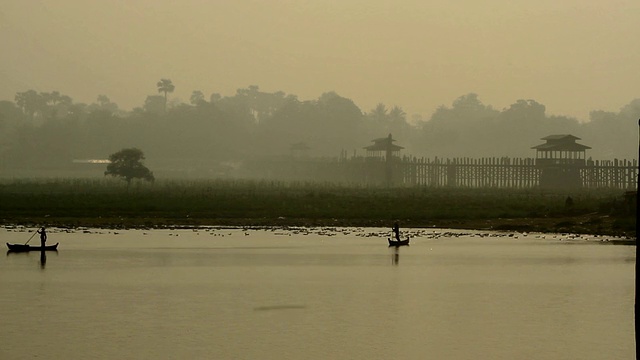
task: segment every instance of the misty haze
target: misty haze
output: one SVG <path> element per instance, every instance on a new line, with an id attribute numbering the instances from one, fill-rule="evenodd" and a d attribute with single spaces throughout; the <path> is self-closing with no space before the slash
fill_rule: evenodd
<path id="1" fill-rule="evenodd" d="M 0 102 L 2 134 L 2 173 L 4 177 L 39 176 L 100 176 L 104 170 L 103 166 L 91 166 L 85 160 L 105 160 L 112 153 L 126 147 L 137 147 L 145 152 L 149 166 L 164 177 L 259 177 L 266 174 L 252 173 L 246 164 L 267 158 L 298 157 L 332 159 L 367 155 L 365 149 L 372 140 L 390 135 L 403 147 L 402 155 L 431 158 L 478 158 L 491 157 L 534 158 L 536 153 L 532 148 L 546 136 L 554 134 L 570 134 L 578 137 L 590 147 L 587 156 L 594 160 L 637 159 L 636 116 L 640 111 L 640 99 L 632 101 L 616 112 L 591 111 L 591 121 L 583 123 L 566 116 L 547 116 L 544 105 L 534 100 L 517 100 L 507 108 L 498 110 L 482 102 L 479 95 L 471 93 L 460 96 L 447 105 L 439 106 L 428 119 L 410 121 L 401 106 L 390 106 L 380 103 L 373 109 L 363 110 L 352 100 L 333 92 L 322 93 L 316 100 L 302 101 L 294 94 L 262 92 L 257 85 L 239 89 L 235 95 L 224 97 L 218 94 L 204 95 L 200 90 L 193 91 L 189 104 L 171 100 L 172 90 L 165 94 L 158 83 L 159 95 L 148 95 L 144 103 L 130 111 L 123 111 L 105 95 L 101 95 L 91 104 L 76 103 L 71 96 L 56 91 L 40 92 L 33 90 L 17 92 L 14 99 Z M 165 79 L 174 88 L 179 87 L 169 79 Z"/>
<path id="2" fill-rule="evenodd" d="M 634 358 L 634 307 L 640 131 L 640 49 L 636 43 L 640 2 L 628 0 L 504 1 L 267 1 L 165 1 L 5 0 L 0 10 L 0 236 L 8 248 L 0 264 L 1 358 L 104 359 L 621 359 Z"/>

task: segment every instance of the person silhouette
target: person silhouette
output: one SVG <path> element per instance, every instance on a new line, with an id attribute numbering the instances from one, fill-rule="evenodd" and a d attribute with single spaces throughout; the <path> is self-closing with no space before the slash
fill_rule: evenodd
<path id="1" fill-rule="evenodd" d="M 400 241 L 399 230 L 399 226 L 397 222 L 395 223 L 394 224 L 392 230 L 393 231 L 395 235 L 395 239 L 398 241 Z"/>
<path id="2" fill-rule="evenodd" d="M 41 246 L 44 249 L 46 243 L 47 237 L 46 231 L 45 227 L 42 227 L 41 229 L 37 231 L 40 234 Z"/>

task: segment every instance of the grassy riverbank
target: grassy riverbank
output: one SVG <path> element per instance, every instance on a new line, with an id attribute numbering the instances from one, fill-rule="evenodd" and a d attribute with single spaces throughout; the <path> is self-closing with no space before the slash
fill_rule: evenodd
<path id="1" fill-rule="evenodd" d="M 423 188 L 388 188 L 301 183 L 290 183 L 259 181 L 158 181 L 154 184 L 138 183 L 128 189 L 124 183 L 108 179 L 98 180 L 60 179 L 56 180 L 13 180 L 0 182 L 0 223 L 5 224 L 62 226 L 131 227 L 156 227 L 180 225 L 294 226 L 372 226 L 389 227 L 393 221 L 399 221 L 403 227 L 439 227 L 450 228 L 583 233 L 635 237 L 635 205 L 625 202 L 622 191 L 588 191 L 554 192 L 534 190 Z M 574 204 L 567 204 L 566 200 L 570 195 Z"/>

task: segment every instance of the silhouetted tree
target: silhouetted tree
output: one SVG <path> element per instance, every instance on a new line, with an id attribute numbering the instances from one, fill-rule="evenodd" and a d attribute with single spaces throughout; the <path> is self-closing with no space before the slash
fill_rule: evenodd
<path id="1" fill-rule="evenodd" d="M 368 116 L 378 121 L 382 122 L 386 121 L 388 111 L 386 107 L 383 103 L 378 103 L 374 109 L 369 112 Z"/>
<path id="2" fill-rule="evenodd" d="M 201 105 L 202 104 L 206 102 L 204 99 L 204 95 L 202 91 L 198 90 L 196 90 L 192 92 L 190 99 L 190 103 L 195 106 Z"/>
<path id="3" fill-rule="evenodd" d="M 2 125 L 6 125 L 10 124 L 13 125 L 18 124 L 20 120 L 24 118 L 24 114 L 21 111 L 13 102 L 9 101 L 0 101 L 0 128 L 2 128 Z"/>
<path id="4" fill-rule="evenodd" d="M 143 107 L 146 112 L 151 113 L 163 113 L 166 109 L 166 99 L 161 96 L 155 95 L 149 95 L 146 99 Z"/>
<path id="5" fill-rule="evenodd" d="M 352 149 L 356 147 L 360 147 L 364 140 L 359 138 L 358 128 L 363 118 L 362 110 L 350 99 L 339 96 L 336 92 L 329 92 L 321 95 L 317 101 L 317 115 L 320 121 L 318 124 L 317 134 L 323 136 L 324 145 L 327 152 L 331 151 L 335 153 L 343 149 Z"/>
<path id="6" fill-rule="evenodd" d="M 379 133 L 382 132 L 388 132 L 386 128 L 388 121 L 388 110 L 383 103 L 378 103 L 375 108 L 370 111 L 370 112 L 366 114 L 366 117 L 369 121 L 369 125 L 377 127 L 375 131 Z"/>
<path id="7" fill-rule="evenodd" d="M 299 102 L 294 96 L 286 96 L 283 103 L 273 114 L 258 125 L 259 136 L 262 140 L 263 149 L 270 149 L 283 153 L 290 151 L 286 142 L 282 140 L 307 143 L 313 149 L 315 155 L 329 156 L 338 153 L 344 149 L 352 149 L 360 146 L 362 134 L 358 131 L 363 118 L 361 110 L 349 99 L 341 97 L 334 92 L 329 92 L 320 96 L 319 100 Z"/>
<path id="8" fill-rule="evenodd" d="M 588 122 L 580 123 L 574 118 L 546 114 L 544 105 L 532 100 L 517 100 L 500 112 L 482 103 L 477 94 L 466 94 L 434 111 L 418 131 L 405 120 L 406 116 L 399 106 L 391 107 L 379 104 L 364 116 L 353 102 L 332 92 L 324 94 L 316 100 L 300 101 L 293 95 L 281 92 L 267 93 L 254 86 L 250 86 L 230 96 L 213 95 L 198 106 L 180 105 L 173 107 L 162 94 L 150 95 L 143 106 L 126 113 L 113 111 L 117 106 L 102 94 L 90 105 L 76 103 L 58 92 L 40 93 L 32 90 L 16 93 L 15 101 L 0 102 L 0 168 L 15 169 L 54 167 L 66 169 L 71 159 L 100 157 L 133 144 L 154 154 L 154 159 L 160 162 L 170 161 L 185 168 L 205 165 L 212 169 L 219 163 L 246 159 L 256 155 L 288 154 L 290 143 L 303 142 L 311 146 L 311 156 L 335 156 L 342 150 L 359 150 L 373 139 L 386 136 L 391 132 L 398 145 L 406 147 L 404 154 L 432 157 L 534 156 L 531 146 L 539 144 L 541 137 L 553 134 L 571 134 L 582 138 L 584 144 L 592 147 L 587 154 L 595 159 L 637 159 L 637 132 L 628 129 L 636 129 L 640 100 L 635 100 L 615 111 L 593 111 Z M 56 121 L 42 121 L 50 118 L 56 110 Z M 194 100 L 200 101 L 200 94 L 196 91 Z M 400 129 L 407 127 L 404 135 Z"/>
<path id="9" fill-rule="evenodd" d="M 36 114 L 42 112 L 46 106 L 46 102 L 44 98 L 34 90 L 28 90 L 28 91 L 16 93 L 15 98 L 15 102 L 23 111 L 26 114 L 32 119 L 34 118 Z"/>
<path id="10" fill-rule="evenodd" d="M 54 91 L 50 93 L 42 93 L 40 94 L 47 104 L 54 107 L 59 104 L 71 105 L 72 103 L 72 98 L 66 95 L 61 95 L 58 91 Z"/>
<path id="11" fill-rule="evenodd" d="M 68 110 L 71 106 L 73 102 L 71 97 L 61 94 L 57 91 L 53 91 L 50 93 L 45 92 L 39 93 L 45 103 L 43 111 L 46 118 L 51 119 L 56 119 L 60 117 L 64 117 L 68 114 Z"/>
<path id="12" fill-rule="evenodd" d="M 134 148 L 127 148 L 114 153 L 109 156 L 110 164 L 108 165 L 104 175 L 107 176 L 119 177 L 125 180 L 128 187 L 133 179 L 141 179 L 152 182 L 155 180 L 154 175 L 142 162 L 145 158 L 143 153 L 140 149 Z"/>
<path id="13" fill-rule="evenodd" d="M 373 109 L 366 113 L 360 126 L 361 126 L 359 131 L 364 137 L 366 134 L 366 139 L 371 139 L 378 138 L 389 133 L 389 129 L 388 124 L 389 120 L 388 111 L 384 103 L 378 103 Z"/>
<path id="14" fill-rule="evenodd" d="M 259 87 L 255 85 L 252 85 L 245 89 L 237 89 L 236 95 L 228 100 L 248 109 L 254 119 L 255 122 L 259 123 L 264 121 L 269 117 L 273 115 L 275 111 L 281 107 L 285 102 L 287 98 L 286 94 L 281 91 L 270 93 L 259 91 Z"/>
<path id="15" fill-rule="evenodd" d="M 164 111 L 166 112 L 167 97 L 167 93 L 171 93 L 174 91 L 175 87 L 170 79 L 161 79 L 157 84 L 158 92 L 160 93 L 164 93 Z"/>
<path id="16" fill-rule="evenodd" d="M 118 112 L 118 105 L 114 103 L 105 95 L 98 95 L 96 102 L 88 106 L 87 110 L 88 112 L 103 111 L 113 114 Z"/>
<path id="17" fill-rule="evenodd" d="M 389 119 L 388 129 L 387 133 L 392 133 L 396 138 L 400 139 L 406 137 L 409 130 L 410 125 L 406 122 L 406 112 L 400 107 L 396 105 L 390 109 L 388 117 Z"/>
<path id="18" fill-rule="evenodd" d="M 545 119 L 546 115 L 545 116 L 546 107 L 532 99 L 526 100 L 520 99 L 502 112 L 501 116 L 521 123 L 534 123 L 539 121 Z"/>
<path id="19" fill-rule="evenodd" d="M 637 123 L 640 112 L 640 99 L 635 99 L 621 108 L 619 112 L 601 111 L 603 110 L 591 111 L 589 115 L 590 121 L 582 126 L 584 130 L 584 134 L 578 136 L 582 138 L 587 145 L 592 146 L 592 150 L 589 150 L 589 154 L 592 154 L 594 158 L 608 159 L 619 158 L 624 158 L 628 159 L 637 158 L 637 131 L 631 130 L 637 127 Z"/>
<path id="20" fill-rule="evenodd" d="M 111 102 L 109 98 L 105 95 L 98 95 L 97 100 L 97 104 L 101 107 L 105 107 L 112 103 Z"/>
<path id="21" fill-rule="evenodd" d="M 478 149 L 482 148 L 483 152 L 487 147 L 482 143 L 496 144 L 496 133 L 501 133 L 494 128 L 494 120 L 499 114 L 499 112 L 481 102 L 476 93 L 469 93 L 454 100 L 451 107 L 442 105 L 436 109 L 429 120 L 423 124 L 420 138 L 416 140 L 415 148 L 420 149 L 430 156 L 479 156 Z"/>

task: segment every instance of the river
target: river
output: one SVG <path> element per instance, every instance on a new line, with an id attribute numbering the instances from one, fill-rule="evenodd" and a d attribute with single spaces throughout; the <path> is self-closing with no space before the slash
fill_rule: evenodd
<path id="1" fill-rule="evenodd" d="M 49 229 L 49 243 L 60 242 L 57 253 L 8 253 L 0 261 L 0 359 L 435 359 L 633 359 L 635 355 L 634 330 L 634 286 L 635 246 L 603 245 L 605 238 L 561 235 L 477 232 L 436 229 L 400 229 L 412 238 L 410 246 L 396 249 L 385 246 L 391 229 L 355 228 L 242 229 L 236 228 L 160 229 L 159 230 Z M 0 235 L 4 242 L 23 243 L 32 235 L 23 228 L 0 228 Z"/>

